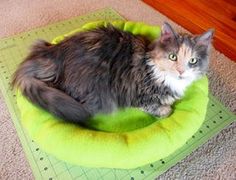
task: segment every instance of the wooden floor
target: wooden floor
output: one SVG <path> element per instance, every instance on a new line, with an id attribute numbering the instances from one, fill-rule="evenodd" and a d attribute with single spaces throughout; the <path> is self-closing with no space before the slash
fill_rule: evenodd
<path id="1" fill-rule="evenodd" d="M 214 38 L 214 46 L 221 52 L 236 62 L 236 0 L 142 0 L 154 8 L 174 21 L 188 30 L 193 33 L 200 33 L 212 27 L 216 30 Z"/>

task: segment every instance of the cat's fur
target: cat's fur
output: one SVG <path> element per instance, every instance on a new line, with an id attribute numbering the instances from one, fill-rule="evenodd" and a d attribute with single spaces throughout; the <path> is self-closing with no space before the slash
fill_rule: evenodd
<path id="1" fill-rule="evenodd" d="M 34 45 L 30 54 L 20 66 L 15 73 L 13 80 L 13 85 L 18 87 L 29 100 L 59 117 L 69 121 L 82 123 L 92 116 L 99 112 L 105 113 L 109 113 L 120 107 L 138 107 L 147 112 L 157 116 L 168 116 L 171 112 L 171 105 L 178 99 L 182 97 L 187 86 L 206 72 L 208 65 L 208 57 L 213 31 L 211 30 L 199 36 L 182 35 L 175 33 L 169 24 L 163 23 L 161 36 L 152 43 L 143 37 L 134 35 L 117 29 L 110 25 L 85 32 L 81 32 L 66 39 L 57 45 L 53 45 L 45 41 L 41 41 Z M 178 58 L 177 62 L 169 59 L 170 53 L 175 53 Z M 198 62 L 193 65 L 189 64 L 189 60 L 194 57 L 198 58 Z"/>

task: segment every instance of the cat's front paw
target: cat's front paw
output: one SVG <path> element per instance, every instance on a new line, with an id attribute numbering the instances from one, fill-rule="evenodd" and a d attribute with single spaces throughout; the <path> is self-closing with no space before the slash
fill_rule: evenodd
<path id="1" fill-rule="evenodd" d="M 165 105 L 161 105 L 163 106 L 159 106 L 156 111 L 155 114 L 157 116 L 163 118 L 167 117 L 172 113 L 172 109 L 171 106 Z"/>
<path id="2" fill-rule="evenodd" d="M 157 116 L 162 118 L 167 117 L 172 113 L 172 109 L 170 105 L 162 105 L 155 104 L 147 106 L 141 108 L 141 110 L 154 116 Z"/>

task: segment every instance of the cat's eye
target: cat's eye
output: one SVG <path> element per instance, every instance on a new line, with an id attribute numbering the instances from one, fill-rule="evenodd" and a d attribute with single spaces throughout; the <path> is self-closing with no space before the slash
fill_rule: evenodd
<path id="1" fill-rule="evenodd" d="M 177 61 L 177 55 L 173 53 L 172 53 L 170 54 L 169 55 L 169 59 L 172 61 Z"/>
<path id="2" fill-rule="evenodd" d="M 198 59 L 196 58 L 191 58 L 189 61 L 190 64 L 196 64 L 198 61 Z"/>

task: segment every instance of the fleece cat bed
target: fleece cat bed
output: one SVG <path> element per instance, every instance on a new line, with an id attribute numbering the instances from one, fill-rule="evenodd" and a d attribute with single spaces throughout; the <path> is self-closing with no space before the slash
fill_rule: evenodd
<path id="1" fill-rule="evenodd" d="M 191 85 L 186 91 L 184 98 L 173 105 L 174 111 L 169 117 L 161 119 L 152 116 L 133 108 L 122 109 L 116 112 L 107 115 L 99 114 L 92 118 L 89 124 L 90 128 L 86 128 L 78 125 L 62 121 L 51 114 L 34 105 L 18 92 L 17 97 L 17 103 L 20 108 L 21 114 L 21 120 L 23 125 L 31 137 L 44 151 L 49 153 L 60 159 L 73 164 L 91 167 L 99 167 L 127 169 L 134 168 L 159 160 L 166 157 L 182 146 L 200 127 L 204 120 L 207 108 L 208 98 L 208 81 L 205 76 Z M 159 26 L 151 26 L 141 23 L 116 21 L 111 23 L 116 27 L 134 34 L 140 34 L 145 36 L 152 40 L 161 34 Z M 101 25 L 107 25 L 107 22 L 94 22 L 85 25 L 81 28 L 62 36 L 55 38 L 51 43 L 57 43 L 64 39 L 65 37 L 80 31 L 83 31 L 97 27 Z"/>

